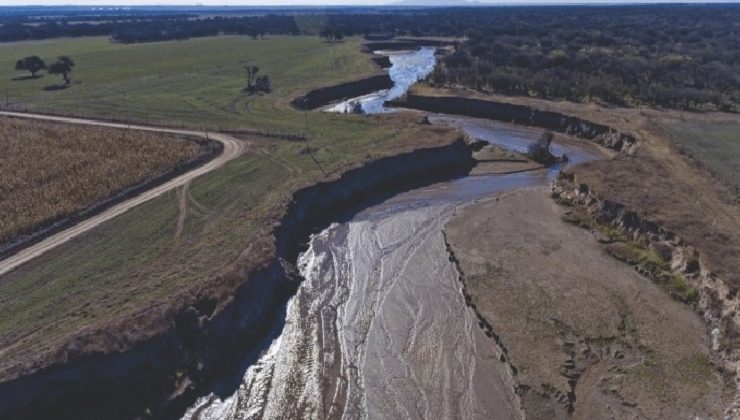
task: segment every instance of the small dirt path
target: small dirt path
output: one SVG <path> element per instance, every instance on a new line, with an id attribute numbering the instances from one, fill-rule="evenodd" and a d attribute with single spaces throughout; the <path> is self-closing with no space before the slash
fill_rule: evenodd
<path id="1" fill-rule="evenodd" d="M 221 154 L 202 165 L 113 206 L 71 227 L 56 233 L 28 247 L 23 249 L 0 262 L 0 276 L 1 276 L 88 231 L 107 221 L 112 219 L 141 204 L 159 196 L 166 192 L 189 183 L 192 179 L 215 170 L 244 153 L 251 146 L 250 142 L 222 133 L 125 124 L 87 119 L 4 111 L 0 111 L 0 116 L 6 116 L 59 122 L 74 124 L 127 129 L 196 136 L 206 138 L 217 141 L 223 145 L 223 150 Z"/>
<path id="2" fill-rule="evenodd" d="M 175 237 L 176 240 L 179 239 L 182 233 L 186 219 L 188 210 L 187 204 L 189 195 L 188 190 L 190 183 L 189 181 L 179 189 L 177 194 L 178 202 L 178 218 L 176 226 Z"/>

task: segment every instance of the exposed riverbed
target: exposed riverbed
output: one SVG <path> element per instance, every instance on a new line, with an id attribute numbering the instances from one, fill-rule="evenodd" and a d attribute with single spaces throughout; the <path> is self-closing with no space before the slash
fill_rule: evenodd
<path id="1" fill-rule="evenodd" d="M 305 280 L 288 304 L 284 327 L 257 361 L 250 365 L 236 393 L 227 397 L 212 395 L 201 398 L 186 414 L 186 418 L 213 419 L 326 418 L 522 418 L 520 406 L 507 366 L 501 362 L 501 350 L 485 333 L 472 309 L 465 304 L 455 267 L 449 260 L 442 233 L 443 227 L 460 206 L 496 193 L 519 188 L 548 185 L 558 169 L 541 170 L 505 175 L 468 176 L 403 193 L 354 215 L 348 222 L 334 224 L 311 238 L 308 250 L 299 256 L 299 269 Z M 392 54 L 390 74 L 399 87 L 341 103 L 338 108 L 359 100 L 365 112 L 385 112 L 382 102 L 402 93 L 434 67 L 433 49 Z M 458 126 L 473 137 L 520 151 L 541 134 L 540 130 L 470 118 L 435 115 L 429 117 L 432 123 Z M 567 153 L 574 163 L 596 158 L 600 155 L 591 144 L 564 143 L 555 146 L 555 153 Z"/>

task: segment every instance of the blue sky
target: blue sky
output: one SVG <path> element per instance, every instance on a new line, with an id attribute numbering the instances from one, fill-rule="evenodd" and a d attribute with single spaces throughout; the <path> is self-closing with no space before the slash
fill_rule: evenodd
<path id="1" fill-rule="evenodd" d="M 56 5 L 81 5 L 90 6 L 113 5 L 193 5 L 197 4 L 210 5 L 250 6 L 263 5 L 366 5 L 394 3 L 398 0 L 197 0 L 191 1 L 163 0 L 147 2 L 140 0 L 23 0 L 0 0 L 0 6 Z M 597 4 L 644 3 L 696 3 L 696 1 L 656 0 L 635 1 L 605 0 L 600 1 L 590 0 L 479 0 L 483 3 L 496 4 L 572 4 L 576 3 Z M 738 0 L 706 0 L 699 3 L 732 3 Z"/>

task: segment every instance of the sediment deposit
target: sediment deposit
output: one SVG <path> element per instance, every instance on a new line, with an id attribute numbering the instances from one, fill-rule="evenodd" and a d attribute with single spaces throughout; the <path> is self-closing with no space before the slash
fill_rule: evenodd
<path id="1" fill-rule="evenodd" d="M 650 280 L 605 252 L 591 233 L 560 220 L 566 210 L 551 200 L 547 189 L 531 189 L 516 192 L 466 207 L 444 228 L 452 259 L 458 262 L 466 296 L 481 318 L 481 326 L 505 349 L 528 418 L 572 418 L 585 419 L 608 418 L 722 418 L 725 405 L 732 397 L 733 387 L 728 387 L 713 363 L 712 344 L 703 321 L 690 307 L 673 299 Z"/>

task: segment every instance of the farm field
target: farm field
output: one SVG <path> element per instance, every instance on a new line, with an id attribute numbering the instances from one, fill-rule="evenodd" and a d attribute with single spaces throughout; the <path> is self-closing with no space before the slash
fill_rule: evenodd
<path id="1" fill-rule="evenodd" d="M 0 121 L 0 163 L 2 182 L 0 186 L 0 245 L 14 240 L 46 224 L 75 214 L 117 194 L 203 157 L 211 150 L 206 145 L 183 137 L 139 131 L 97 127 L 87 127 L 2 117 Z"/>
<path id="2" fill-rule="evenodd" d="M 255 129 L 273 132 L 303 132 L 304 116 L 290 107 L 289 102 L 303 91 L 357 78 L 378 72 L 377 68 L 360 49 L 361 38 L 348 38 L 344 43 L 325 43 L 319 37 L 269 36 L 262 40 L 254 40 L 245 36 L 222 36 L 176 41 L 124 45 L 112 43 L 105 37 L 31 41 L 0 45 L 0 74 L 4 74 L 11 107 L 21 110 L 102 118 L 129 119 L 148 124 L 235 129 Z M 69 55 L 75 62 L 71 87 L 59 90 L 43 90 L 61 82 L 59 77 L 44 73 L 39 79 L 24 79 L 29 73 L 13 71 L 15 61 L 27 55 L 36 55 L 49 62 L 59 55 Z M 245 65 L 258 66 L 260 75 L 269 75 L 274 91 L 269 94 L 245 95 L 242 90 L 246 83 Z M 335 116 L 314 116 L 313 126 L 332 124 Z"/>
<path id="3" fill-rule="evenodd" d="M 740 190 L 740 123 L 734 122 L 705 122 L 673 120 L 666 120 L 664 124 L 672 140 L 687 151 L 695 158 L 731 185 Z"/>

